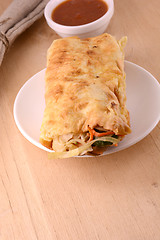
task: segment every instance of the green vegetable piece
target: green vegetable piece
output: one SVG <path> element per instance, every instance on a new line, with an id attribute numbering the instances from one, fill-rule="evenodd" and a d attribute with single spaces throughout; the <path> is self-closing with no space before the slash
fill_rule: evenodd
<path id="1" fill-rule="evenodd" d="M 94 142 L 92 146 L 103 147 L 112 145 L 114 143 L 107 141 L 96 141 L 95 144 Z"/>

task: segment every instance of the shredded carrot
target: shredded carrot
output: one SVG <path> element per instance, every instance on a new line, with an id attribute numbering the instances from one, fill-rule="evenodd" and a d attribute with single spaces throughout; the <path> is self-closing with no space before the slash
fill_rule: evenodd
<path id="1" fill-rule="evenodd" d="M 91 129 L 88 125 L 88 128 L 90 135 L 89 141 L 92 141 L 93 139 L 93 129 Z"/>
<path id="2" fill-rule="evenodd" d="M 113 145 L 117 147 L 119 145 L 117 143 Z"/>
<path id="3" fill-rule="evenodd" d="M 113 131 L 109 131 L 101 133 L 97 132 L 93 129 L 91 129 L 88 125 L 88 128 L 90 135 L 89 141 L 92 141 L 94 136 L 99 137 L 110 135 L 113 135 L 115 133 Z"/>
<path id="4" fill-rule="evenodd" d="M 109 131 L 101 133 L 97 132 L 94 130 L 93 131 L 93 135 L 97 137 L 100 137 L 109 135 L 113 135 L 115 133 L 113 131 Z"/>

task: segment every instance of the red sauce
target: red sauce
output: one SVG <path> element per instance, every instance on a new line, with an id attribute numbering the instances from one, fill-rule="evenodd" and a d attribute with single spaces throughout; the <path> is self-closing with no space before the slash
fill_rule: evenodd
<path id="1" fill-rule="evenodd" d="M 76 26 L 86 24 L 94 21 L 98 19 L 104 15 L 108 10 L 108 7 L 106 3 L 102 0 L 68 0 L 64 2 L 63 2 L 56 7 L 52 13 L 52 17 L 53 21 L 59 24 L 69 26 Z"/>

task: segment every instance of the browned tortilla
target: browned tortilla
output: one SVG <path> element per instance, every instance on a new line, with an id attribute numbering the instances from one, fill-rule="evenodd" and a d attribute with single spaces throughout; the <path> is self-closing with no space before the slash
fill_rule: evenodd
<path id="1" fill-rule="evenodd" d="M 61 135 L 62 142 L 70 134 L 77 135 L 88 131 L 88 126 L 93 129 L 98 126 L 106 130 L 111 130 L 117 135 L 125 135 L 130 133 L 129 113 L 126 107 L 126 89 L 124 67 L 124 54 L 123 49 L 126 42 L 126 36 L 119 41 L 118 41 L 112 36 L 106 33 L 102 34 L 102 35 L 92 38 L 82 40 L 77 37 L 73 37 L 55 40 L 49 48 L 47 58 L 47 67 L 45 75 L 45 94 L 46 108 L 45 108 L 41 130 L 40 140 L 42 144 L 52 149 L 52 141 Z"/>

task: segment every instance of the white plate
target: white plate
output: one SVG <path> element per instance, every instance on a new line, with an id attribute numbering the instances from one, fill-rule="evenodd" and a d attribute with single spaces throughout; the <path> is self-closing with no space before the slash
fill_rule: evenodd
<path id="1" fill-rule="evenodd" d="M 119 151 L 128 147 L 136 143 L 141 140 L 150 133 L 160 120 L 160 85 L 158 82 L 151 74 L 141 67 L 137 65 L 127 61 L 125 61 L 125 65 L 127 92 L 127 107 L 130 113 L 131 125 L 132 133 L 126 136 L 123 141 L 119 143 L 118 147 L 110 147 L 104 154 L 104 155 Z M 45 90 L 45 83 L 44 81 L 45 69 L 38 73 L 28 80 L 20 90 L 15 100 L 14 107 L 14 117 L 16 124 L 22 135 L 32 143 L 43 150 L 50 151 L 39 143 L 40 129 L 42 121 L 45 104 L 44 96 Z"/>

